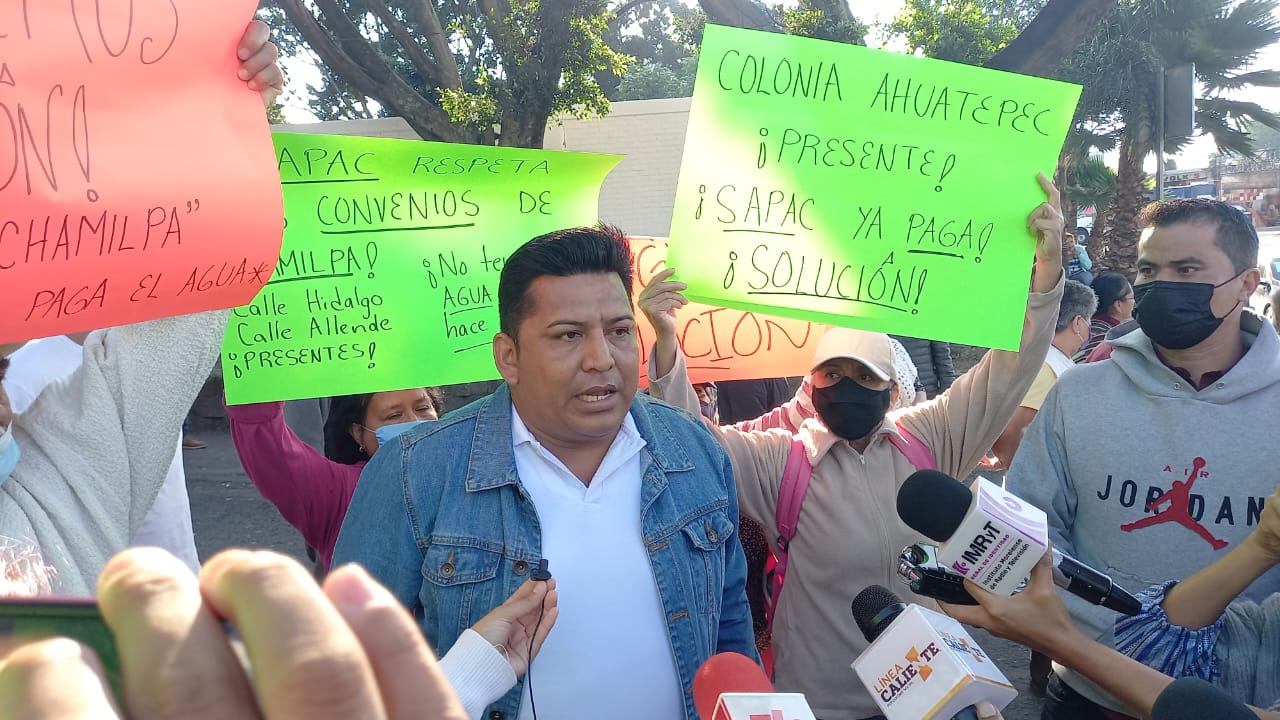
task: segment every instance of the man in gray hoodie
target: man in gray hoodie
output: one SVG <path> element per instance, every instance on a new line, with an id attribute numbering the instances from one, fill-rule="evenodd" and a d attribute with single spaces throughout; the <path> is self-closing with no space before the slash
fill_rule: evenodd
<path id="1" fill-rule="evenodd" d="M 1280 418 L 1280 339 L 1271 325 L 1243 309 L 1261 280 L 1256 265 L 1259 238 L 1246 217 L 1222 202 L 1197 199 L 1155 203 L 1142 210 L 1134 319 L 1113 329 L 1107 340 L 1114 347 L 1110 360 L 1081 366 L 1060 378 L 1026 432 L 1007 478 L 1008 489 L 1047 511 L 1054 546 L 1105 572 L 1133 591 L 1170 579 L 1184 579 L 1245 538 L 1258 522 L 1264 500 L 1280 480 L 1280 468 L 1267 459 Z M 1137 715 L 1079 675 L 1056 665 L 1042 718 L 1090 719 Z M 1075 621 L 1104 644 L 1113 645 L 1116 614 L 1065 595 Z M 1256 581 L 1243 597 L 1259 599 L 1280 590 L 1280 572 L 1273 570 Z"/>

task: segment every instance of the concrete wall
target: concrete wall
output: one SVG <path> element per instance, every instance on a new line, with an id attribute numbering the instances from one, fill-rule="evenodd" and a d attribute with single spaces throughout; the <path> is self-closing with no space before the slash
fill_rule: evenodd
<path id="1" fill-rule="evenodd" d="M 625 156 L 605 180 L 600 197 L 600 218 L 617 225 L 629 234 L 664 237 L 668 235 L 691 98 L 615 102 L 612 106 L 612 112 L 604 118 L 586 120 L 566 119 L 559 125 L 550 123 L 543 144 L 548 149 L 620 154 Z"/>
<path id="2" fill-rule="evenodd" d="M 600 197 L 599 213 L 601 219 L 619 226 L 629 234 L 664 237 L 668 234 L 691 98 L 614 102 L 611 113 L 603 118 L 584 120 L 567 118 L 549 123 L 544 140 L 545 149 L 618 154 L 625 157 L 605 180 Z M 411 139 L 419 138 L 406 122 L 398 117 L 377 119 L 282 125 L 275 128 L 286 131 Z"/>

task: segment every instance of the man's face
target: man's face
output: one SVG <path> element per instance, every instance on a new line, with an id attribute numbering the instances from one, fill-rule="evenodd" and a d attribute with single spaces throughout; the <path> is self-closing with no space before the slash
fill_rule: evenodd
<path id="1" fill-rule="evenodd" d="M 617 273 L 595 273 L 565 277 L 541 276 L 530 285 L 527 297 L 529 310 L 518 326 L 516 339 L 500 333 L 494 340 L 495 360 L 502 375 L 509 384 L 516 409 L 527 426 L 544 445 L 575 447 L 611 441 L 618 431 L 637 391 L 639 372 L 639 354 L 634 313 Z"/>
<path id="2" fill-rule="evenodd" d="M 1150 228 L 1144 231 L 1140 241 L 1135 288 L 1157 280 L 1177 282 L 1196 282 L 1222 286 L 1215 289 L 1211 302 L 1211 309 L 1216 317 L 1225 317 L 1237 307 L 1243 305 L 1256 287 L 1258 274 L 1256 270 L 1237 274 L 1229 257 L 1215 244 L 1216 228 L 1209 223 L 1177 223 L 1163 228 Z"/>

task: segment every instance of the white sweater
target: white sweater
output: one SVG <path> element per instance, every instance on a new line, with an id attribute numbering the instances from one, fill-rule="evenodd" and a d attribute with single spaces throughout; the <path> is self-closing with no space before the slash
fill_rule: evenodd
<path id="1" fill-rule="evenodd" d="M 0 543 L 36 546 L 56 573 L 54 592 L 65 595 L 94 595 L 97 577 L 109 558 L 127 546 L 155 499 L 172 459 L 180 426 L 218 356 L 228 311 L 216 311 L 151 321 L 92 333 L 84 344 L 84 363 L 76 373 L 47 387 L 26 412 L 16 416 L 12 427 L 23 454 L 12 476 L 0 486 Z"/>

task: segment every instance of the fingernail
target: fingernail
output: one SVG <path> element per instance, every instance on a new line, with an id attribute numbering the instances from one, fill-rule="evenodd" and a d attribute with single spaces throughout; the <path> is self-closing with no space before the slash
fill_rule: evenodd
<path id="1" fill-rule="evenodd" d="M 242 60 L 247 60 L 251 55 L 251 54 L 248 48 L 239 48 L 237 51 L 237 56 Z"/>
<path id="2" fill-rule="evenodd" d="M 365 609 L 374 601 L 373 580 L 364 569 L 357 565 L 351 564 L 343 567 L 331 574 L 328 584 L 328 594 L 336 605 L 343 609 L 358 611 Z"/>

